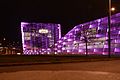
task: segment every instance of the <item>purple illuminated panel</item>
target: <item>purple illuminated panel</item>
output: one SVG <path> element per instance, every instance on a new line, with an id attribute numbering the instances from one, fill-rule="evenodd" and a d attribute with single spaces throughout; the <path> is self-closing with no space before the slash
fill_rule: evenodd
<path id="1" fill-rule="evenodd" d="M 58 50 L 58 53 L 61 54 L 67 53 L 70 54 L 68 53 L 75 54 L 86 54 L 85 40 L 85 36 L 87 41 L 88 41 L 87 46 L 88 44 L 88 54 L 100 54 L 107 55 L 108 53 L 108 18 L 106 17 L 104 18 L 98 19 L 96 20 L 81 24 L 76 26 L 71 30 L 63 37 L 57 42 L 57 46 L 56 46 Z M 114 54 L 120 54 L 120 13 L 116 14 L 111 16 L 111 46 L 112 44 L 111 49 L 111 53 Z"/>
<path id="2" fill-rule="evenodd" d="M 21 27 L 22 39 L 23 49 L 23 53 L 26 55 L 33 55 L 44 54 L 48 54 L 53 53 L 55 47 L 55 43 L 61 38 L 61 28 L 60 24 L 44 23 L 33 23 L 21 22 Z"/>
<path id="3" fill-rule="evenodd" d="M 85 40 L 87 40 L 87 45 L 88 54 L 100 54 L 107 55 L 108 53 L 108 18 L 106 17 L 99 19 L 85 23 L 81 24 L 76 26 L 71 30 L 63 37 L 61 39 L 61 29 L 60 24 L 55 24 L 47 23 L 49 24 L 39 23 L 29 23 L 23 22 L 21 23 L 22 41 L 24 54 L 30 55 L 47 54 L 55 53 L 56 54 L 86 54 L 86 46 Z M 111 53 L 114 54 L 120 54 L 120 13 L 116 14 L 111 16 Z"/>

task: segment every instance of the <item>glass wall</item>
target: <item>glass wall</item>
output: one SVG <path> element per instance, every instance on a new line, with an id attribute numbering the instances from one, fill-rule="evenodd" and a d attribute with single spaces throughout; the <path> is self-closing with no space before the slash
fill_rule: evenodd
<path id="1" fill-rule="evenodd" d="M 21 28 L 22 36 L 23 52 L 24 54 L 29 55 L 45 54 L 49 54 L 53 52 L 54 52 L 54 50 L 55 46 L 54 46 L 57 41 L 61 38 L 61 28 L 60 24 L 44 23 L 33 23 L 21 22 Z"/>
<path id="2" fill-rule="evenodd" d="M 98 19 L 96 20 L 81 24 L 76 26 L 63 37 L 57 41 L 56 46 L 56 53 L 61 54 L 86 54 L 86 49 L 87 49 L 88 50 L 88 54 L 98 54 L 107 55 L 108 53 L 108 17 L 106 17 L 104 18 Z M 120 54 L 120 13 L 116 14 L 111 16 L 111 53 L 114 54 Z M 86 44 L 87 44 L 87 48 L 86 48 Z"/>

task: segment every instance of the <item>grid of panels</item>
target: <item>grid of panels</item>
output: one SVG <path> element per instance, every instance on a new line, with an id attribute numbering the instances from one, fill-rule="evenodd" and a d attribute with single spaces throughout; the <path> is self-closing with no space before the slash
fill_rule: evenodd
<path id="1" fill-rule="evenodd" d="M 61 36 L 60 31 L 61 27 L 60 24 L 44 23 L 33 23 L 21 22 L 21 26 L 22 38 L 23 50 L 23 54 L 28 55 L 33 55 L 44 54 L 48 54 L 53 52 L 54 50 L 54 45 Z"/>
<path id="2" fill-rule="evenodd" d="M 61 53 L 66 54 L 64 53 L 71 54 L 86 54 L 86 44 L 87 42 L 87 46 L 88 54 L 100 54 L 107 55 L 108 53 L 108 18 L 106 17 L 104 18 L 98 19 L 96 20 L 81 24 L 76 26 L 63 37 L 60 39 L 59 40 L 56 44 L 56 51 L 58 54 Z M 120 13 L 116 14 L 111 16 L 111 53 L 114 54 L 120 54 Z"/>

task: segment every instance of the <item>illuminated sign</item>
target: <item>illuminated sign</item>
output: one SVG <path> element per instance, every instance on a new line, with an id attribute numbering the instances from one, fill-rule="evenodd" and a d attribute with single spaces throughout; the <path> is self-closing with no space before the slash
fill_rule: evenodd
<path id="1" fill-rule="evenodd" d="M 44 34 L 48 33 L 48 30 L 46 29 L 39 29 L 39 33 L 43 33 Z"/>

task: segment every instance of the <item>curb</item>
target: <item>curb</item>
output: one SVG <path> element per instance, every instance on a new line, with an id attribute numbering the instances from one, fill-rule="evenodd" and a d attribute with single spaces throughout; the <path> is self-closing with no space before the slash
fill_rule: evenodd
<path id="1" fill-rule="evenodd" d="M 22 62 L 18 63 L 0 63 L 0 67 L 7 66 L 20 66 L 29 65 L 33 65 L 46 64 L 54 64 L 67 63 L 72 63 L 85 62 L 92 62 L 105 61 L 109 61 L 116 60 L 120 60 L 120 59 L 110 58 L 106 58 L 104 59 L 94 59 L 80 60 L 75 60 L 61 61 L 52 61 L 38 62 L 26 62 L 20 63 Z"/>

